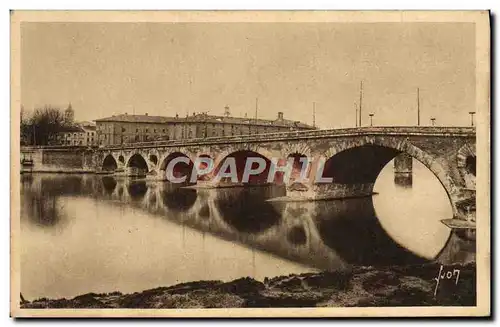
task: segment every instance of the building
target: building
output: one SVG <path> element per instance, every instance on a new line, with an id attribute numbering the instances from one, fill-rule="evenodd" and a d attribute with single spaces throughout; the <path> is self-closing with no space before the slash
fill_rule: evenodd
<path id="1" fill-rule="evenodd" d="M 78 126 L 82 129 L 84 134 L 83 137 L 82 141 L 83 145 L 88 146 L 97 146 L 98 144 L 98 139 L 96 133 L 96 126 L 94 123 L 86 122 L 81 122 L 83 123 L 78 123 Z"/>
<path id="2" fill-rule="evenodd" d="M 175 130 L 177 125 L 183 119 L 169 117 L 142 115 L 129 115 L 126 113 L 122 115 L 113 116 L 96 120 L 96 124 L 97 140 L 99 145 L 109 145 L 126 143 L 143 142 L 165 139 L 175 139 Z"/>
<path id="3" fill-rule="evenodd" d="M 69 126 L 62 126 L 55 136 L 51 141 L 51 145 L 76 146 L 97 146 L 96 127 L 91 124 L 76 124 Z"/>
<path id="4" fill-rule="evenodd" d="M 50 142 L 50 145 L 77 146 L 83 146 L 83 143 L 85 131 L 81 127 L 77 126 L 62 126 L 57 132 L 53 138 Z"/>
<path id="5" fill-rule="evenodd" d="M 308 130 L 315 129 L 315 127 L 296 121 L 284 119 L 283 111 L 278 113 L 277 119 L 273 120 L 235 117 L 230 116 L 228 106 L 226 111 L 224 116 L 209 115 L 205 113 L 198 114 L 194 113 L 184 118 L 177 117 L 150 116 L 146 113 L 145 115 L 132 115 L 124 114 L 96 120 L 97 139 L 99 145 L 113 145 L 126 143 L 145 142 L 159 140 L 172 140 L 213 137 L 260 134 L 296 130 Z"/>

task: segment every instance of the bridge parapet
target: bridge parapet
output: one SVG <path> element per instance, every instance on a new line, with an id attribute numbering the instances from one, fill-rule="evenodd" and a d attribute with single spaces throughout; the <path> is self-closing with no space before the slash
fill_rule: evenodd
<path id="1" fill-rule="evenodd" d="M 413 136 L 444 137 L 448 136 L 459 137 L 471 137 L 475 136 L 475 128 L 471 127 L 421 127 L 403 126 L 401 127 L 369 127 L 338 129 L 331 129 L 307 131 L 297 131 L 235 136 L 213 137 L 178 140 L 158 141 L 131 143 L 101 147 L 100 149 L 106 150 L 157 147 L 173 147 L 194 145 L 211 144 L 250 143 L 275 141 L 295 139 L 310 139 L 329 138 L 353 136 Z"/>

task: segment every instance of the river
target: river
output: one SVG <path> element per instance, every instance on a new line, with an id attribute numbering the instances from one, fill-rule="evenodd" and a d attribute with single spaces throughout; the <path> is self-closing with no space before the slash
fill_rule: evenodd
<path id="1" fill-rule="evenodd" d="M 114 178 L 100 175 L 21 174 L 21 291 L 26 299 L 72 297 L 83 293 L 120 291 L 126 293 L 195 280 L 229 280 L 246 276 L 261 280 L 267 277 L 327 269 L 342 269 L 350 265 L 393 265 L 425 262 L 436 257 L 449 239 L 450 230 L 439 221 L 452 216 L 451 206 L 444 190 L 435 176 L 422 165 L 414 160 L 413 184 L 395 183 L 392 161 L 383 169 L 375 185 L 375 195 L 365 198 L 290 204 L 269 202 L 268 198 L 284 195 L 281 187 L 258 187 L 245 189 L 187 190 L 166 183 Z"/>

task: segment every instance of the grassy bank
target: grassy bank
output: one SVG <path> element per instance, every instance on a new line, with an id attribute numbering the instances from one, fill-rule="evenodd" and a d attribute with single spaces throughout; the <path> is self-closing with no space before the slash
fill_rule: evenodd
<path id="1" fill-rule="evenodd" d="M 214 281 L 201 281 L 180 284 L 168 287 L 160 287 L 131 294 L 116 292 L 104 294 L 89 293 L 70 299 L 41 299 L 22 303 L 21 308 L 217 308 L 252 307 L 336 307 L 369 306 L 473 306 L 476 302 L 476 269 L 475 264 L 445 266 L 436 292 L 436 279 L 441 267 L 438 263 L 425 265 L 381 268 L 367 267 L 354 267 L 350 272 L 323 272 L 267 278 L 262 282 L 249 278 L 242 278 L 230 282 Z M 446 272 L 451 272 L 455 269 L 459 270 L 459 277 L 446 278 Z"/>

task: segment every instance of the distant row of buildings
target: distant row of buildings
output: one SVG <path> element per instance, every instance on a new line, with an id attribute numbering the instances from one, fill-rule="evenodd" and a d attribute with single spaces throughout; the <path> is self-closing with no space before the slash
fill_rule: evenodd
<path id="1" fill-rule="evenodd" d="M 311 130 L 316 128 L 301 122 L 285 119 L 283 112 L 279 112 L 277 118 L 273 120 L 242 117 L 232 117 L 229 112 L 229 107 L 226 107 L 224 116 L 210 115 L 203 113 L 197 113 L 184 117 L 173 117 L 142 115 L 135 115 L 121 114 L 95 120 L 95 125 L 91 123 L 85 123 L 74 124 L 70 127 L 65 127 L 57 136 L 56 143 L 60 145 L 102 146 L 111 145 L 117 145 L 126 143 L 145 142 L 159 140 L 173 140 L 227 136 L 260 134 L 296 130 Z M 73 110 L 70 105 L 64 114 L 74 114 Z"/>

